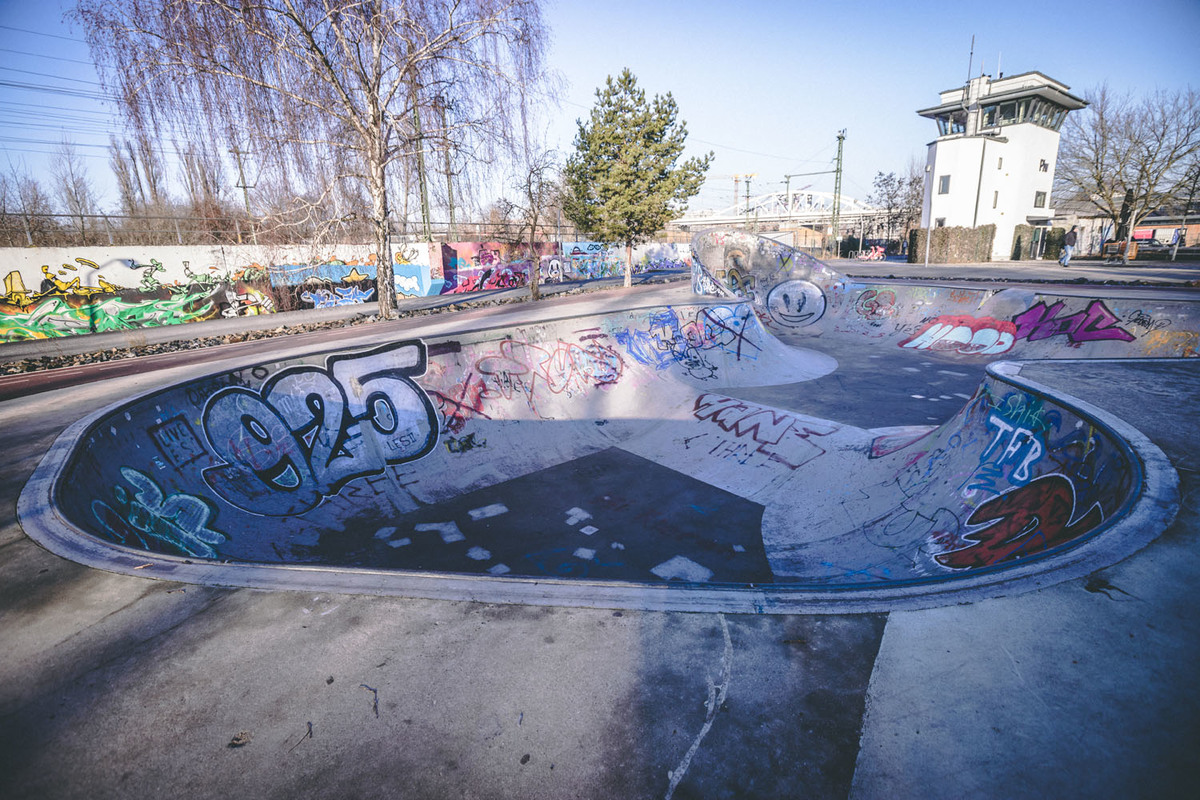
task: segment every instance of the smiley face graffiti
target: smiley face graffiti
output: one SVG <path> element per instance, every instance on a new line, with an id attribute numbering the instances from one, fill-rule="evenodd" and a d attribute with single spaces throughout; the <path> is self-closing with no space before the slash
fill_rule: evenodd
<path id="1" fill-rule="evenodd" d="M 766 304 L 767 310 L 771 321 L 783 327 L 796 328 L 811 325 L 822 317 L 827 306 L 824 295 L 819 287 L 806 280 L 795 279 L 783 282 L 773 287 L 768 294 Z"/>

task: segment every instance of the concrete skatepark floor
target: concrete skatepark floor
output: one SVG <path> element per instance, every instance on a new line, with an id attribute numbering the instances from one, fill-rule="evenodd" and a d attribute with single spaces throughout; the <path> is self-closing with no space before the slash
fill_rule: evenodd
<path id="1" fill-rule="evenodd" d="M 2 489 L 11 502 L 0 532 L 0 613 L 8 649 L 0 704 L 3 795 L 12 797 L 293 795 L 387 797 L 659 797 L 835 797 L 1186 796 L 1198 773 L 1191 757 L 1200 741 L 1193 671 L 1200 644 L 1190 596 L 1200 570 L 1197 557 L 1196 366 L 1193 362 L 1024 366 L 1025 373 L 1133 420 L 1170 458 L 1180 476 L 1181 511 L 1165 534 L 1133 557 L 1093 574 L 1016 596 L 892 613 L 763 616 L 527 607 L 366 596 L 207 588 L 86 569 L 51 555 L 26 538 L 11 515 L 16 495 L 59 429 L 87 411 L 181 374 L 144 375 L 2 404 L 0 419 L 20 440 L 5 452 Z M 853 360 L 835 343 L 828 346 L 848 374 L 798 384 L 740 389 L 739 397 L 782 407 L 828 404 L 831 419 L 860 426 L 937 424 L 949 418 L 979 384 L 980 373 L 939 357 L 908 353 L 881 369 Z M 648 478 L 645 502 L 622 509 L 634 519 L 654 511 Z M 485 490 L 461 505 L 465 512 L 497 503 Z M 675 490 L 687 491 L 690 476 L 674 474 Z M 721 513 L 755 514 L 736 503 Z M 587 470 L 588 461 L 558 469 Z M 247 744 L 229 746 L 244 731 Z"/>

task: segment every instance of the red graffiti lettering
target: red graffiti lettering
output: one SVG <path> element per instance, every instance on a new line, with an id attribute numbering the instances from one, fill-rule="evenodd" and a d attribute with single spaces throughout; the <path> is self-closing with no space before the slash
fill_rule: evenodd
<path id="1" fill-rule="evenodd" d="M 900 343 L 902 347 L 921 350 L 954 351 L 966 355 L 989 355 L 1007 352 L 1013 345 L 1017 328 L 1012 322 L 997 320 L 989 317 L 977 318 L 965 315 L 950 315 L 936 318 L 914 336 Z"/>
<path id="2" fill-rule="evenodd" d="M 1074 521 L 1076 500 L 1074 485 L 1064 476 L 1054 474 L 1040 477 L 1023 486 L 993 498 L 979 506 L 966 521 L 968 525 L 984 526 L 965 535 L 972 544 L 964 548 L 935 556 L 939 564 L 956 569 L 970 569 L 1013 561 L 1070 541 L 1092 530 L 1103 521 L 1103 512 L 1097 502 L 1083 516 Z"/>

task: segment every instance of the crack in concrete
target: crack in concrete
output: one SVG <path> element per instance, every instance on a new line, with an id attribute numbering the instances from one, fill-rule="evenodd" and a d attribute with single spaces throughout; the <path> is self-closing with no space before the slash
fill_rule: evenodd
<path id="1" fill-rule="evenodd" d="M 715 684 L 710 676 L 707 677 L 708 695 L 706 702 L 706 717 L 700 731 L 682 760 L 675 770 L 668 773 L 670 781 L 664 800 L 670 800 L 679 784 L 685 776 L 692 759 L 711 728 L 716 715 L 726 699 L 731 678 L 732 654 L 732 644 L 729 629 L 724 614 L 718 613 L 724 640 L 724 650 L 721 662 L 721 684 Z"/>

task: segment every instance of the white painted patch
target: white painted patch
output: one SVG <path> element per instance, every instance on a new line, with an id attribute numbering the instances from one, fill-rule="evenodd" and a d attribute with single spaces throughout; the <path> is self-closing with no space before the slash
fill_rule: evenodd
<path id="1" fill-rule="evenodd" d="M 623 550 L 626 548 L 622 543 L 616 542 L 611 543 L 611 548 L 615 550 Z"/>
<path id="2" fill-rule="evenodd" d="M 746 551 L 745 547 L 741 545 L 735 544 L 733 547 L 734 552 L 741 553 L 747 552 Z"/>
<path id="3" fill-rule="evenodd" d="M 493 575 L 502 575 L 510 572 L 510 568 L 503 564 L 502 562 L 491 567 L 487 571 Z"/>
<path id="4" fill-rule="evenodd" d="M 567 516 L 566 525 L 574 526 L 581 522 L 593 518 L 590 513 L 578 507 L 573 507 L 566 512 Z"/>
<path id="5" fill-rule="evenodd" d="M 917 394 L 913 394 L 909 396 L 914 399 L 926 399 L 924 395 Z"/>
<path id="6" fill-rule="evenodd" d="M 410 545 L 411 543 L 411 539 L 407 537 L 402 538 L 389 541 L 388 544 L 390 547 L 397 548 Z"/>
<path id="7" fill-rule="evenodd" d="M 476 521 L 508 513 L 509 509 L 505 505 L 497 503 L 471 510 L 468 512 L 472 520 Z"/>
<path id="8" fill-rule="evenodd" d="M 918 368 L 910 367 L 905 367 L 901 369 L 904 371 L 914 373 L 918 373 L 922 371 Z"/>
<path id="9" fill-rule="evenodd" d="M 468 558 L 479 561 L 489 560 L 491 557 L 491 552 L 482 547 L 476 546 L 469 549 L 466 554 Z"/>
<path id="10" fill-rule="evenodd" d="M 966 400 L 970 400 L 971 396 L 961 393 L 954 393 L 954 396 Z"/>
<path id="11" fill-rule="evenodd" d="M 374 534 L 374 538 L 379 539 L 386 539 L 392 536 L 398 529 L 390 526 L 381 528 Z"/>
<path id="12" fill-rule="evenodd" d="M 573 554 L 574 556 L 583 560 L 594 560 L 596 553 L 595 549 L 583 548 L 582 547 L 576 549 Z"/>
<path id="13" fill-rule="evenodd" d="M 955 371 L 947 370 L 938 370 L 937 374 L 953 376 L 958 377 L 968 377 L 968 373 L 963 373 Z"/>
<path id="14" fill-rule="evenodd" d="M 594 534 L 599 530 L 597 527 L 589 525 L 584 527 L 580 529 L 580 533 L 590 536 Z"/>
<path id="15" fill-rule="evenodd" d="M 678 555 L 649 570 L 654 574 L 665 580 L 679 579 L 690 582 L 708 582 L 713 577 L 713 572 L 707 568 L 683 556 Z"/>
<path id="16" fill-rule="evenodd" d="M 418 524 L 413 527 L 417 531 L 435 531 L 439 534 L 445 543 L 450 543 L 464 540 L 466 538 L 454 521 L 449 522 L 427 523 Z"/>

